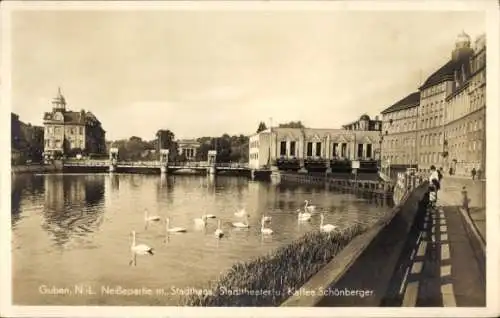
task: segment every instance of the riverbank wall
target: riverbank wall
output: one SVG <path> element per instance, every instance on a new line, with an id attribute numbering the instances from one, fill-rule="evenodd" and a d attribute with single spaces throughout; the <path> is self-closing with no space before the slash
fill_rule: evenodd
<path id="1" fill-rule="evenodd" d="M 36 173 L 54 173 L 61 172 L 63 171 L 63 167 L 62 162 L 57 161 L 52 164 L 43 164 L 23 165 L 19 165 L 11 166 L 11 174 L 15 174 Z"/>
<path id="2" fill-rule="evenodd" d="M 402 196 L 398 205 L 382 220 L 369 230 L 354 238 L 336 257 L 313 276 L 298 290 L 296 294 L 284 301 L 280 306 L 321 307 L 347 307 L 351 306 L 362 307 L 378 307 L 389 297 L 392 290 L 391 281 L 401 255 L 407 252 L 409 243 L 417 233 L 416 225 L 418 220 L 424 215 L 427 203 L 427 182 L 417 183 L 414 188 L 401 190 Z"/>

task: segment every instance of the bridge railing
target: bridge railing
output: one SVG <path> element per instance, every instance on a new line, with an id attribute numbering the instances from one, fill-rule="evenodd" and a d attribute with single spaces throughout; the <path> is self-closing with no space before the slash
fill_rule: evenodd
<path id="1" fill-rule="evenodd" d="M 69 159 L 64 161 L 64 164 L 70 166 L 107 166 L 110 164 L 110 160 L 99 160 L 93 159 L 87 160 Z M 160 167 L 163 163 L 160 161 L 119 161 L 115 163 L 119 166 L 140 167 Z M 197 168 L 206 168 L 211 167 L 207 161 L 195 162 L 180 162 L 170 161 L 167 166 L 174 167 Z M 216 163 L 215 166 L 219 168 L 248 169 L 248 163 Z"/>

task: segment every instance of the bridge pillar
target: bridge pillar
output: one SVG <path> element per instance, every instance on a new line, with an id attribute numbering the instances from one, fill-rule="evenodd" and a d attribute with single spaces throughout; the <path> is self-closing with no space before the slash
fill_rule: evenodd
<path id="1" fill-rule="evenodd" d="M 279 184 L 281 181 L 281 173 L 277 167 L 275 166 L 271 166 L 271 180 L 272 184 Z"/>
<path id="2" fill-rule="evenodd" d="M 168 163 L 169 157 L 168 159 L 169 153 L 169 149 L 160 149 L 160 170 L 162 175 L 166 174 L 168 169 Z"/>
<path id="3" fill-rule="evenodd" d="M 215 175 L 216 173 L 216 159 L 217 151 L 215 150 L 209 150 L 208 153 L 208 164 L 207 173 L 210 175 Z"/>
<path id="4" fill-rule="evenodd" d="M 304 159 L 300 159 L 300 166 L 299 173 L 306 173 L 308 172 L 306 168 L 305 167 L 305 163 Z"/>
<path id="5" fill-rule="evenodd" d="M 115 172 L 116 170 L 117 163 L 118 159 L 118 148 L 111 148 L 109 154 L 110 161 L 109 166 L 109 172 Z"/>

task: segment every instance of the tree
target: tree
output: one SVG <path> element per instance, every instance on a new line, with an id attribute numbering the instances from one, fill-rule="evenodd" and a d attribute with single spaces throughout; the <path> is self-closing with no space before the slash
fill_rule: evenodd
<path id="1" fill-rule="evenodd" d="M 176 142 L 175 141 L 175 134 L 171 131 L 167 129 L 162 129 L 158 130 L 155 136 L 157 141 L 156 143 L 157 147 L 157 151 L 159 155 L 160 149 L 168 149 L 169 151 L 169 160 L 175 160 L 177 155 L 177 150 L 178 146 Z"/>
<path id="2" fill-rule="evenodd" d="M 279 127 L 282 128 L 306 128 L 300 120 L 298 121 L 291 121 L 287 123 L 279 124 Z"/>
<path id="3" fill-rule="evenodd" d="M 264 122 L 260 122 L 257 130 L 256 133 L 258 133 L 267 129 L 266 124 Z"/>

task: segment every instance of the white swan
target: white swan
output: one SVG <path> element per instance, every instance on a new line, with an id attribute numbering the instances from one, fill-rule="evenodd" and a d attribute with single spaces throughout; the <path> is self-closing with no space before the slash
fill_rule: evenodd
<path id="1" fill-rule="evenodd" d="M 265 221 L 264 220 L 264 216 L 261 221 L 261 233 L 265 235 L 269 235 L 273 234 L 273 230 L 270 228 L 265 228 L 264 225 Z"/>
<path id="2" fill-rule="evenodd" d="M 248 216 L 248 215 L 245 210 L 246 209 L 241 209 L 233 214 L 238 217 L 244 217 Z"/>
<path id="3" fill-rule="evenodd" d="M 305 210 L 306 210 L 310 212 L 314 212 L 316 208 L 316 206 L 310 205 L 309 204 L 310 201 L 309 200 L 305 200 Z"/>
<path id="4" fill-rule="evenodd" d="M 224 234 L 220 227 L 221 225 L 221 220 L 218 220 L 218 226 L 215 232 L 214 233 L 215 237 L 218 238 L 222 238 Z"/>
<path id="5" fill-rule="evenodd" d="M 136 255 L 154 255 L 153 248 L 152 248 L 145 244 L 142 244 L 136 245 L 136 234 L 134 230 L 130 233 L 132 234 L 132 238 L 131 251 L 133 254 L 133 259 L 130 260 L 129 265 L 133 264 L 136 265 Z"/>
<path id="6" fill-rule="evenodd" d="M 179 233 L 181 232 L 185 232 L 188 231 L 184 228 L 180 227 L 169 228 L 170 220 L 169 218 L 166 218 L 166 231 L 169 233 L 175 232 Z"/>
<path id="7" fill-rule="evenodd" d="M 198 218 L 194 219 L 195 225 L 200 226 L 204 226 L 202 227 L 206 226 L 206 216 L 204 215 L 200 218 Z"/>
<path id="8" fill-rule="evenodd" d="M 271 222 L 272 217 L 270 216 L 263 216 L 263 218 L 262 218 L 264 222 Z"/>
<path id="9" fill-rule="evenodd" d="M 156 215 L 149 216 L 149 213 L 147 209 L 146 208 L 144 212 L 145 214 L 145 220 L 146 222 L 155 221 L 159 221 L 160 219 L 160 217 Z"/>
<path id="10" fill-rule="evenodd" d="M 324 216 L 325 215 L 321 214 L 321 220 L 320 227 L 320 231 L 325 232 L 331 232 L 337 229 L 337 226 L 335 226 L 331 224 L 323 224 L 324 220 Z"/>
<path id="11" fill-rule="evenodd" d="M 307 212 L 300 212 L 300 210 L 298 210 L 298 220 L 301 221 L 307 221 L 311 219 L 312 215 L 311 213 Z M 304 209 L 305 211 L 305 206 Z"/>
<path id="12" fill-rule="evenodd" d="M 242 222 L 234 222 L 231 224 L 235 227 L 240 228 L 249 228 L 248 220 L 248 216 L 245 216 L 245 220 L 246 219 L 244 223 Z"/>

